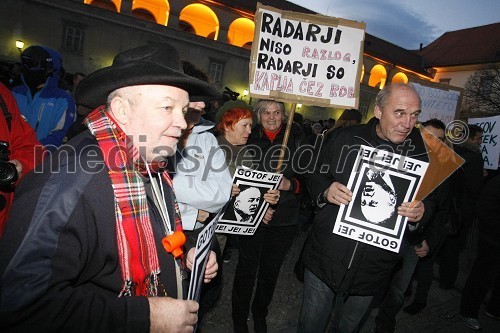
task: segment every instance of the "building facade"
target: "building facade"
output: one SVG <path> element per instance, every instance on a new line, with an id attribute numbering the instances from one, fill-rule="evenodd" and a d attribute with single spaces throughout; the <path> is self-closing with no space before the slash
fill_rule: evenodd
<path id="1" fill-rule="evenodd" d="M 201 0 L 197 1 L 181 0 L 1 0 L 0 5 L 0 41 L 4 46 L 0 51 L 0 61 L 19 61 L 19 51 L 15 41 L 24 41 L 23 49 L 34 44 L 50 46 L 61 53 L 65 69 L 69 73 L 79 72 L 88 73 L 111 64 L 113 57 L 121 51 L 148 43 L 168 43 L 177 48 L 182 59 L 189 61 L 207 74 L 212 82 L 222 90 L 226 87 L 241 94 L 241 98 L 249 101 L 249 96 L 243 96 L 243 92 L 248 89 L 249 61 L 254 32 L 254 17 L 257 1 L 233 0 L 223 1 Z M 365 39 L 359 110 L 368 118 L 373 114 L 374 98 L 380 88 L 389 82 L 432 81 L 434 73 L 425 67 L 423 57 L 417 52 L 405 49 L 366 33 Z M 338 118 L 343 109 L 303 106 L 296 110 L 311 120 Z M 283 0 L 263 0 L 263 4 L 281 9 L 306 13 L 315 13 L 307 9 Z"/>

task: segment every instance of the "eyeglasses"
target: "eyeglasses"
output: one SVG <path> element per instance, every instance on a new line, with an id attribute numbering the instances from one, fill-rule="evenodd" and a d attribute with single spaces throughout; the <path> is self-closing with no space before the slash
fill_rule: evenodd
<path id="1" fill-rule="evenodd" d="M 22 66 L 31 71 L 38 71 L 47 67 L 47 62 L 51 60 L 52 59 L 46 59 L 46 60 L 42 62 L 41 60 L 37 59 L 27 56 L 22 56 L 21 58 Z"/>

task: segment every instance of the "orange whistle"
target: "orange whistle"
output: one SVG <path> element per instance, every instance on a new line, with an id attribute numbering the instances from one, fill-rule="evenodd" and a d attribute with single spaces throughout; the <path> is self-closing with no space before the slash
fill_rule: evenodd
<path id="1" fill-rule="evenodd" d="M 162 239 L 162 243 L 166 251 L 170 253 L 175 257 L 173 258 L 177 258 L 183 254 L 182 247 L 185 243 L 186 241 L 186 237 L 182 231 L 175 231 L 175 232 L 171 234 L 166 236 Z"/>

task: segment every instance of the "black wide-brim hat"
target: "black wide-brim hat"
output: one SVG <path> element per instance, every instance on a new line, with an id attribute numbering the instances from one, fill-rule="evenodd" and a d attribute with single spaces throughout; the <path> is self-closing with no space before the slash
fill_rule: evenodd
<path id="1" fill-rule="evenodd" d="M 217 89 L 206 82 L 184 74 L 182 64 L 177 50 L 169 44 L 151 44 L 124 51 L 115 57 L 111 66 L 100 69 L 86 76 L 78 85 L 75 92 L 76 103 L 92 109 L 105 104 L 110 93 L 119 88 L 138 85 L 164 85 L 176 87 L 187 91 L 190 96 L 195 96 L 209 100 L 219 98 L 221 94 Z"/>

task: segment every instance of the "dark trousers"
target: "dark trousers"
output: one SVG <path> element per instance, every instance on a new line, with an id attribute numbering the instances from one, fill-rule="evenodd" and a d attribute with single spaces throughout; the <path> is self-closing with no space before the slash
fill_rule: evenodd
<path id="1" fill-rule="evenodd" d="M 377 330 L 377 332 L 394 332 L 396 321 L 396 316 L 402 308 L 404 304 L 404 294 L 410 282 L 419 258 L 416 253 L 414 246 L 409 244 L 402 244 L 401 249 L 401 253 L 403 256 L 402 261 L 396 266 L 396 270 L 392 276 L 391 281 L 382 302 L 379 307 L 379 311 L 375 319 Z"/>
<path id="2" fill-rule="evenodd" d="M 198 322 L 201 322 L 203 318 L 208 311 L 215 306 L 222 293 L 223 285 L 223 267 L 222 256 L 219 244 L 215 236 L 212 245 L 212 250 L 215 252 L 218 265 L 218 271 L 216 277 L 208 283 L 204 283 L 201 290 L 199 306 L 198 317 Z"/>
<path id="3" fill-rule="evenodd" d="M 418 282 L 415 292 L 413 303 L 426 304 L 427 302 L 428 294 L 430 290 L 432 284 L 433 278 L 433 271 L 434 265 L 441 251 L 443 242 L 440 242 L 437 246 L 431 253 L 424 257 L 419 259 L 415 271 L 414 277 Z"/>
<path id="4" fill-rule="evenodd" d="M 478 318 L 479 309 L 490 288 L 492 288 L 492 292 L 490 302 L 486 305 L 486 310 L 491 313 L 496 315 L 500 315 L 500 241 L 495 234 L 487 233 L 480 230 L 479 235 L 479 242 L 478 253 L 469 276 L 462 292 L 460 312 L 462 316 L 467 317 Z"/>
<path id="5" fill-rule="evenodd" d="M 426 304 L 427 302 L 428 294 L 432 284 L 433 276 L 433 267 L 436 260 L 436 254 L 432 254 L 428 257 L 421 258 L 417 264 L 415 277 L 418 282 L 415 293 L 414 299 L 414 303 Z"/>
<path id="6" fill-rule="evenodd" d="M 232 296 L 232 315 L 235 326 L 235 332 L 237 326 L 246 326 L 247 317 L 248 317 L 253 289 L 256 281 L 256 286 L 255 295 L 251 307 L 254 321 L 265 320 L 268 312 L 268 307 L 272 299 L 281 266 L 286 255 L 287 254 L 298 231 L 298 225 L 288 226 L 270 226 L 261 224 L 253 236 L 240 236 L 238 245 L 239 251 L 238 262 L 235 274 Z"/>
<path id="7" fill-rule="evenodd" d="M 472 225 L 473 219 L 465 223 L 463 228 L 459 230 L 458 234 L 454 235 L 449 235 L 445 241 L 445 242 L 439 256 L 439 279 L 441 286 L 452 288 L 456 281 L 459 269 L 459 259 L 461 251 L 465 248 L 473 231 Z"/>

